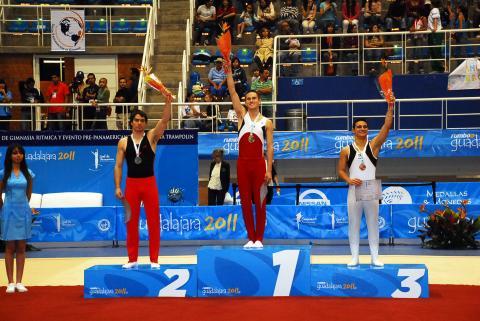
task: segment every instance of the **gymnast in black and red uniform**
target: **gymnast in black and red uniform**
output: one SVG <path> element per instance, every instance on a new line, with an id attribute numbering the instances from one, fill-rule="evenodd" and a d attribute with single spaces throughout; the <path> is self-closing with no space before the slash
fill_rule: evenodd
<path id="1" fill-rule="evenodd" d="M 225 63 L 224 67 L 227 74 L 227 83 L 233 106 L 238 118 L 239 146 L 239 155 L 237 163 L 237 177 L 241 201 L 243 217 L 247 231 L 248 241 L 243 247 L 248 248 L 253 247 L 262 248 L 266 221 L 266 204 L 267 184 L 271 181 L 272 177 L 273 143 L 273 126 L 272 121 L 262 115 L 260 111 L 260 99 L 259 94 L 255 91 L 248 91 L 245 96 L 245 108 L 242 104 L 238 95 L 235 90 L 235 85 L 232 76 L 231 67 L 230 63 Z M 264 150 L 265 146 L 267 150 L 267 167 L 265 167 Z M 252 210 L 252 200 L 255 205 L 255 221 Z"/>

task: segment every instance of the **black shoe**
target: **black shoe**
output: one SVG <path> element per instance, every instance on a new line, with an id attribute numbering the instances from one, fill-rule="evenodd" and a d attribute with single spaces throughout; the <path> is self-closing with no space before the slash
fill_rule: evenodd
<path id="1" fill-rule="evenodd" d="M 26 246 L 26 250 L 27 252 L 32 251 L 41 251 L 41 249 L 36 247 L 31 244 L 27 244 Z"/>

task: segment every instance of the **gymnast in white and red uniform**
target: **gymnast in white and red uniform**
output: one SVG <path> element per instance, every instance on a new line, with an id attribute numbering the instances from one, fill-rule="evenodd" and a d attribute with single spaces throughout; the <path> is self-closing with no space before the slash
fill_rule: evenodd
<path id="1" fill-rule="evenodd" d="M 266 204 L 267 184 L 271 181 L 272 177 L 273 143 L 273 125 L 271 121 L 260 114 L 260 98 L 258 93 L 254 91 L 248 91 L 245 95 L 245 108 L 242 104 L 238 95 L 235 90 L 235 85 L 232 76 L 231 67 L 229 63 L 225 63 L 224 67 L 227 74 L 227 83 L 233 106 L 238 118 L 239 146 L 239 155 L 237 163 L 237 177 L 241 201 L 243 217 L 247 231 L 248 241 L 243 247 L 248 248 L 253 247 L 262 248 L 266 221 Z M 267 166 L 265 167 L 264 151 L 265 145 L 267 150 Z M 252 211 L 252 200 L 255 204 L 255 221 Z"/>
<path id="2" fill-rule="evenodd" d="M 159 269 L 158 259 L 160 244 L 160 224 L 158 191 L 154 171 L 154 159 L 158 140 L 162 137 L 170 119 L 172 96 L 167 96 L 161 119 L 157 123 L 155 127 L 147 132 L 145 130 L 148 119 L 147 115 L 141 110 L 134 110 L 130 116 L 130 125 L 132 129 L 132 134 L 121 139 L 118 144 L 114 177 L 116 189 L 115 194 L 117 198 L 126 200 L 131 208 L 131 217 L 127 224 L 127 237 L 126 242 L 129 262 L 122 267 L 128 269 L 137 267 L 139 239 L 139 227 L 140 205 L 142 201 L 145 208 L 149 234 L 149 249 L 151 268 Z M 124 196 L 121 189 L 122 171 L 124 160 L 127 160 L 127 176 Z"/>

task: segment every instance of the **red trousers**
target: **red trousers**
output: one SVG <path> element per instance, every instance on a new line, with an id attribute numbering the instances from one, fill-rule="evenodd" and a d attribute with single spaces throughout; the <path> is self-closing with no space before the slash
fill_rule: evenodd
<path id="1" fill-rule="evenodd" d="M 266 170 L 265 161 L 263 158 L 255 159 L 245 159 L 239 158 L 237 162 L 237 176 L 241 202 L 243 217 L 247 231 L 248 239 L 254 241 L 263 241 L 266 221 L 266 195 L 261 200 L 260 191 L 264 182 Z M 252 209 L 252 197 L 255 204 L 255 216 L 256 220 L 255 225 Z"/>
<path id="2" fill-rule="evenodd" d="M 129 260 L 129 262 L 136 262 L 138 259 L 139 235 L 139 227 L 140 205 L 143 200 L 143 202 L 146 214 L 149 237 L 149 253 L 151 262 L 158 263 L 158 259 L 160 244 L 160 220 L 158 192 L 155 176 L 143 178 L 131 178 L 127 177 L 125 192 L 125 197 L 131 208 L 131 217 L 127 225 L 127 237 L 126 242 Z"/>

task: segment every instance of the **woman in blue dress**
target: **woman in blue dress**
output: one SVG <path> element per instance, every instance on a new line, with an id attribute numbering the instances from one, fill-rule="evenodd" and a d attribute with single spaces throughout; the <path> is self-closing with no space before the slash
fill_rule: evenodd
<path id="1" fill-rule="evenodd" d="M 5 258 L 6 271 L 8 280 L 7 293 L 20 292 L 26 292 L 27 288 L 22 283 L 22 279 L 25 262 L 25 258 L 26 240 L 31 237 L 32 210 L 29 205 L 29 201 L 32 191 L 32 182 L 34 175 L 27 167 L 24 148 L 18 144 L 12 144 L 7 149 L 4 164 L 4 169 L 0 171 L 0 193 L 5 193 L 5 197 L 4 202 L 0 197 L 0 239 L 6 241 Z M 16 285 L 13 281 L 14 260 L 14 256 L 16 259 Z"/>

